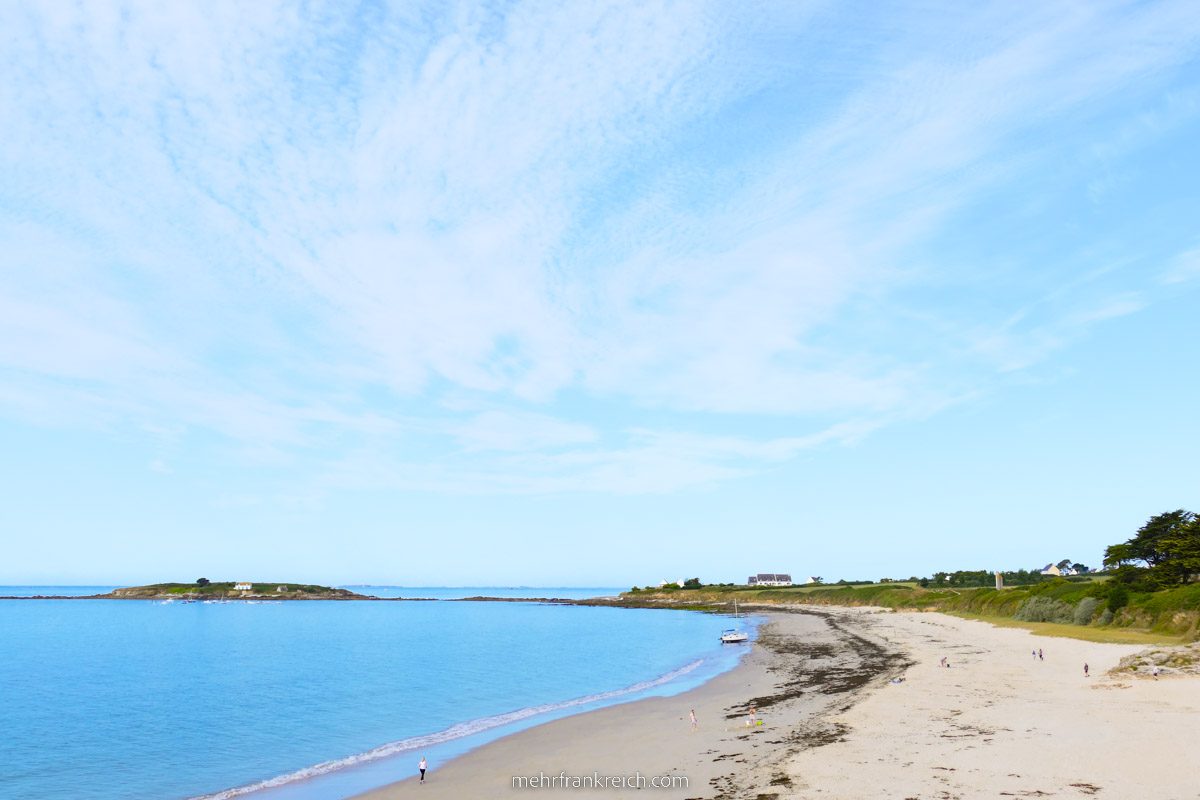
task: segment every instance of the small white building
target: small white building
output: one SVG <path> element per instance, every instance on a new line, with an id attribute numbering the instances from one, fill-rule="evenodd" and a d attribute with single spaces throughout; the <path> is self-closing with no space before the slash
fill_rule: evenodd
<path id="1" fill-rule="evenodd" d="M 236 591 L 251 591 L 253 587 L 251 583 L 245 582 L 240 582 L 235 584 L 234 589 Z"/>
<path id="2" fill-rule="evenodd" d="M 816 577 L 809 576 L 805 582 L 807 584 L 820 583 L 820 580 Z"/>
<path id="3" fill-rule="evenodd" d="M 1052 563 L 1047 565 L 1038 572 L 1042 575 L 1047 575 L 1058 576 L 1062 574 L 1059 567 Z"/>

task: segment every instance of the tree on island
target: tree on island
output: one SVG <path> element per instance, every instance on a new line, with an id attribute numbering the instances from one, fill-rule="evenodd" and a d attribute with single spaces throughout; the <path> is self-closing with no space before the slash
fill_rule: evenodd
<path id="1" fill-rule="evenodd" d="M 203 587 L 209 585 L 210 581 L 206 578 L 201 578 L 196 581 L 197 586 Z"/>
<path id="2" fill-rule="evenodd" d="M 684 581 L 683 588 L 688 589 L 698 589 L 703 587 L 698 577 L 695 577 Z"/>

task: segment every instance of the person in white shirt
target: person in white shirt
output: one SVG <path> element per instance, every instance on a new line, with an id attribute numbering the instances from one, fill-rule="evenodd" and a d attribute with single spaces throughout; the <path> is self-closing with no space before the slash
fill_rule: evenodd
<path id="1" fill-rule="evenodd" d="M 419 762 L 418 766 L 420 773 L 420 783 L 424 783 L 425 779 L 425 775 L 427 768 L 427 764 L 426 760 L 423 756 Z"/>

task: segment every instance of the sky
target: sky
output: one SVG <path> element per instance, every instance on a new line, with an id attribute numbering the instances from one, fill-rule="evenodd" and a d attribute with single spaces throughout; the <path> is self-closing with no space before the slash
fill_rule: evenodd
<path id="1" fill-rule="evenodd" d="M 413 585 L 630 586 L 691 577 L 718 583 L 765 571 L 836 580 L 930 575 L 937 570 L 1030 568 L 1067 557 L 1092 566 L 1156 512 L 1200 506 L 1200 313 L 1200 18 L 1191 0 L 1153 2 L 404 2 L 16 2 L 0 4 L 0 583 L 134 583 L 201 578 Z"/>

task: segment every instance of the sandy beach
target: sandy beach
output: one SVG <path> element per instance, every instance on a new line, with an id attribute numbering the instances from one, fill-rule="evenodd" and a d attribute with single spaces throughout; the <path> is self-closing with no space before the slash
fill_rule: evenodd
<path id="1" fill-rule="evenodd" d="M 805 607 L 762 609 L 768 620 L 741 666 L 676 697 L 646 699 L 557 720 L 492 742 L 444 766 L 433 763 L 424 786 L 411 779 L 360 796 L 366 800 L 477 798 L 529 794 L 555 799 L 600 791 L 608 797 L 717 798 L 952 798 L 1076 796 L 1200 798 L 1200 786 L 1190 756 L 1200 732 L 1200 679 L 1169 677 L 1158 680 L 1104 674 L 1140 647 L 1034 636 L 1026 631 L 930 613 L 902 613 Z M 598 776 L 674 777 L 674 787 L 573 788 L 571 779 Z M 536 776 L 543 788 L 514 787 L 514 776 Z M 752 704 L 764 724 L 746 727 Z M 699 729 L 690 730 L 689 711 L 695 710 Z"/>

